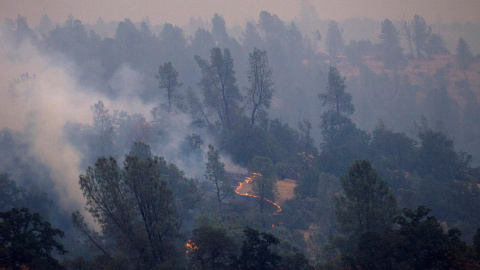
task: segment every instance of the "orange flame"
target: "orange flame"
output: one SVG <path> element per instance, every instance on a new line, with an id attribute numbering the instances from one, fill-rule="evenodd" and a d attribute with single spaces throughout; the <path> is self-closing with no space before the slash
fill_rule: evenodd
<path id="1" fill-rule="evenodd" d="M 236 193 L 242 196 L 247 196 L 251 197 L 260 198 L 259 196 L 247 193 L 240 193 L 240 189 L 242 188 L 243 184 L 249 183 L 253 181 L 256 177 L 260 177 L 263 176 L 259 173 L 253 173 L 253 175 L 249 177 L 246 177 L 244 181 L 239 183 L 235 190 Z M 277 208 L 274 213 L 275 215 L 282 211 L 281 206 L 274 202 L 268 199 L 264 198 L 262 198 L 266 201 L 272 204 Z"/>
<path id="2" fill-rule="evenodd" d="M 193 250 L 198 249 L 198 246 L 190 240 L 189 240 L 185 243 L 186 251 L 187 255 L 189 252 Z"/>

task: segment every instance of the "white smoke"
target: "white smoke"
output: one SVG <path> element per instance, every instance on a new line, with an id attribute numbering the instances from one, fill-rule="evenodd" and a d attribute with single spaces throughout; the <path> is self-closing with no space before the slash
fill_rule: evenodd
<path id="1" fill-rule="evenodd" d="M 78 184 L 79 175 L 86 171 L 81 167 L 82 153 L 71 144 L 64 133 L 65 124 L 73 122 L 92 125 L 92 115 L 91 106 L 101 100 L 109 111 L 126 111 L 130 113 L 140 113 L 147 117 L 150 117 L 150 109 L 155 105 L 145 105 L 137 98 L 139 93 L 144 87 L 144 76 L 126 64 L 120 66 L 107 83 L 112 90 L 121 94 L 114 100 L 110 100 L 93 89 L 88 89 L 78 82 L 79 67 L 60 55 L 55 56 L 40 52 L 31 40 L 26 39 L 18 46 L 14 46 L 0 30 L 0 61 L 2 68 L 0 75 L 0 129 L 6 128 L 26 134 L 31 146 L 29 154 L 49 168 L 55 189 L 52 193 L 57 193 L 61 208 L 67 213 L 77 210 L 84 211 L 85 201 Z M 182 155 L 180 147 L 187 135 L 194 132 L 190 126 L 192 120 L 187 114 L 179 113 L 166 116 L 165 129 L 169 131 L 168 141 L 151 146 L 155 155 L 164 156 L 169 162 L 173 162 L 190 177 L 203 178 L 206 156 L 193 158 Z M 226 165 L 227 171 L 238 172 L 246 172 L 243 168 L 236 166 L 227 155 L 222 154 L 222 160 Z M 200 132 L 205 141 L 201 151 L 206 154 L 209 142 L 214 144 L 214 139 L 205 132 Z M 93 224 L 91 216 L 84 212 L 84 216 Z M 43 183 L 34 183 L 41 187 Z"/>
<path id="2" fill-rule="evenodd" d="M 85 200 L 78 184 L 79 175 L 84 172 L 84 168 L 80 168 L 81 154 L 68 141 L 63 132 L 65 124 L 70 122 L 87 123 L 92 123 L 91 105 L 106 98 L 80 86 L 75 79 L 76 70 L 74 65 L 61 57 L 54 57 L 43 54 L 33 45 L 31 40 L 26 39 L 18 47 L 13 45 L 0 30 L 0 61 L 2 68 L 0 75 L 0 129 L 6 128 L 26 134 L 31 146 L 29 154 L 48 167 L 55 187 L 54 193 L 58 194 L 60 206 L 67 213 L 78 209 L 83 210 L 85 205 Z M 113 102 L 106 101 L 105 105 L 113 109 L 132 110 L 136 108 L 141 108 L 141 103 L 138 99 L 134 99 L 130 96 Z M 112 83 L 117 83 L 118 87 L 128 88 L 134 87 L 116 82 L 129 72 L 129 68 L 122 68 L 120 76 L 112 79 Z M 134 72 L 130 72 L 131 76 L 136 76 Z M 41 187 L 43 183 L 34 183 Z"/>

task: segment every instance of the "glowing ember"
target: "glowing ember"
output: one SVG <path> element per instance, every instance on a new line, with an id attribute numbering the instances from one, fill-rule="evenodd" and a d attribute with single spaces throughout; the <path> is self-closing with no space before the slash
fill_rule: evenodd
<path id="1" fill-rule="evenodd" d="M 235 190 L 236 193 L 242 196 L 247 196 L 252 197 L 259 198 L 261 197 L 252 194 L 246 193 L 240 193 L 240 190 L 244 184 L 252 182 L 255 178 L 255 177 L 259 177 L 263 176 L 259 173 L 253 173 L 253 175 L 249 177 L 246 177 L 244 181 L 239 183 Z M 277 208 L 274 213 L 275 215 L 282 211 L 281 206 L 276 203 L 268 199 L 264 198 L 264 200 L 268 202 L 277 207 Z"/>
<path id="2" fill-rule="evenodd" d="M 198 246 L 190 240 L 189 240 L 185 243 L 186 251 L 187 255 L 189 252 L 193 250 L 198 249 Z"/>

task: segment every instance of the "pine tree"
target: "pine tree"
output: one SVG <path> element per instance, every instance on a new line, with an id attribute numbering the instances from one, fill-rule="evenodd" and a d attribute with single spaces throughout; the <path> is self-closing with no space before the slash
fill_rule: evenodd
<path id="1" fill-rule="evenodd" d="M 239 111 L 239 103 L 242 99 L 236 83 L 235 73 L 233 69 L 234 64 L 229 49 L 224 49 L 223 54 L 220 48 L 212 48 L 210 62 L 198 56 L 194 57 L 201 70 L 202 75 L 202 79 L 199 84 L 203 91 L 204 101 L 203 103 L 210 113 L 216 115 L 218 119 L 217 124 L 228 131 L 232 126 L 232 122 L 234 122 Z"/>
<path id="2" fill-rule="evenodd" d="M 226 174 L 225 168 L 225 164 L 219 160 L 221 159 L 218 151 L 212 146 L 214 145 L 209 144 L 209 150 L 207 154 L 207 160 L 205 172 L 205 176 L 207 180 L 213 184 L 215 196 L 217 200 L 219 208 L 221 209 L 222 201 L 227 197 L 233 194 L 234 190 Z"/>
<path id="3" fill-rule="evenodd" d="M 398 31 L 390 20 L 386 19 L 382 22 L 381 27 L 382 27 L 380 37 L 382 49 L 382 56 L 385 67 L 394 70 L 395 72 L 399 69 L 403 67 L 406 63 L 405 59 L 403 55 L 403 50 L 400 46 L 399 32 Z"/>
<path id="4" fill-rule="evenodd" d="M 155 76 L 159 81 L 159 88 L 165 90 L 166 92 L 168 108 L 168 112 L 171 112 L 172 102 L 175 102 L 178 107 L 181 96 L 177 93 L 177 88 L 181 86 L 182 84 L 178 82 L 178 72 L 174 68 L 171 62 L 167 62 L 163 64 L 165 65 L 160 65 L 158 74 Z"/>
<path id="5" fill-rule="evenodd" d="M 467 81 L 467 77 L 466 72 L 471 66 L 474 61 L 474 57 L 470 50 L 469 46 L 466 41 L 462 38 L 459 38 L 458 44 L 456 48 L 456 60 L 458 68 L 463 72 L 466 81 Z"/>
<path id="6" fill-rule="evenodd" d="M 334 198 L 335 204 L 335 211 L 337 218 L 339 232 L 343 235 L 346 245 L 341 248 L 348 254 L 352 247 L 351 245 L 357 242 L 359 238 L 363 233 L 368 231 L 379 232 L 391 228 L 396 210 L 396 198 L 384 180 L 380 179 L 376 171 L 368 160 L 357 160 L 350 167 L 347 174 L 342 179 L 342 186 L 346 195 L 339 195 Z"/>
<path id="7" fill-rule="evenodd" d="M 248 72 L 248 79 L 251 85 L 247 91 L 247 107 L 252 110 L 251 119 L 252 126 L 253 125 L 258 114 L 269 108 L 273 92 L 273 83 L 272 72 L 270 68 L 266 51 L 262 51 L 256 48 L 249 56 L 250 68 Z"/>

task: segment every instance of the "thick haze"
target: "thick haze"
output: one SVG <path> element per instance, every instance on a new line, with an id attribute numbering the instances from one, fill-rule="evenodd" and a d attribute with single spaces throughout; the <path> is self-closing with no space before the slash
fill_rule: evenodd
<path id="1" fill-rule="evenodd" d="M 71 269 L 85 258 L 84 268 L 116 267 L 125 264 L 125 269 L 165 269 L 162 258 L 171 258 L 172 269 L 194 267 L 194 257 L 185 253 L 186 243 L 195 248 L 197 233 L 206 228 L 222 229 L 232 241 L 218 241 L 235 248 L 240 246 L 243 227 L 259 228 L 287 242 L 272 250 L 296 262 L 300 253 L 323 269 L 322 263 L 359 254 L 363 239 L 378 241 L 394 257 L 382 256 L 391 265 L 401 259 L 417 258 L 406 254 L 401 243 L 411 235 L 403 235 L 406 223 L 390 224 L 401 208 L 429 207 L 410 212 L 420 218 L 429 211 L 438 218 L 429 231 L 458 228 L 434 239 L 438 247 L 453 250 L 427 254 L 450 254 L 459 260 L 475 255 L 474 248 L 456 240 L 467 241 L 479 233 L 480 213 L 480 0 L 243 0 L 114 0 L 0 0 L 0 201 L 0 210 L 26 206 L 66 231 Z M 105 247 L 101 256 L 80 248 L 82 228 L 74 232 L 70 212 L 79 210 L 98 233 Z M 373 200 L 368 206 L 348 206 L 366 193 Z M 251 180 L 251 194 L 233 193 Z M 375 226 L 363 226 L 363 220 L 353 221 L 355 216 L 366 216 Z M 273 201 L 284 209 L 281 213 L 268 210 Z M 286 258 L 279 269 L 293 269 Z M 238 251 L 227 264 L 236 267 Z M 361 183 L 352 177 L 366 173 Z M 160 156 L 153 164 L 147 156 Z M 373 228 L 373 238 L 363 233 Z M 468 265 L 457 262 L 437 265 Z M 99 157 L 112 157 L 106 164 Z M 398 269 L 409 268 L 400 261 Z M 404 210 L 405 220 L 412 219 Z M 362 213 L 349 212 L 360 208 Z"/>
<path id="2" fill-rule="evenodd" d="M 277 15 L 285 20 L 291 20 L 298 16 L 302 0 L 246 0 L 242 1 L 222 0 L 167 0 L 157 1 L 153 0 L 127 1 L 106 0 L 100 1 L 93 0 L 75 1 L 46 0 L 40 1 L 15 0 L 1 0 L 0 5 L 0 20 L 2 21 L 6 18 L 16 18 L 17 14 L 27 17 L 31 25 L 37 25 L 42 15 L 47 14 L 54 24 L 62 22 L 71 14 L 85 23 L 94 23 L 100 16 L 106 21 L 120 21 L 128 17 L 133 21 L 140 21 L 148 17 L 151 23 L 158 24 L 166 22 L 179 25 L 185 25 L 191 17 L 201 17 L 208 20 L 216 13 L 223 15 L 229 27 L 235 24 L 242 24 L 247 20 L 257 17 L 260 11 L 265 10 Z M 480 21 L 480 1 L 476 0 L 400 0 L 367 0 L 363 1 L 349 0 L 328 1 L 324 0 L 309 1 L 315 8 L 320 19 L 331 19 L 339 21 L 353 17 L 369 17 L 379 21 L 385 18 L 396 20 L 401 19 L 404 15 L 409 18 L 416 14 L 421 14 L 427 21 L 434 22 L 438 20 L 447 23 L 453 21 Z"/>

